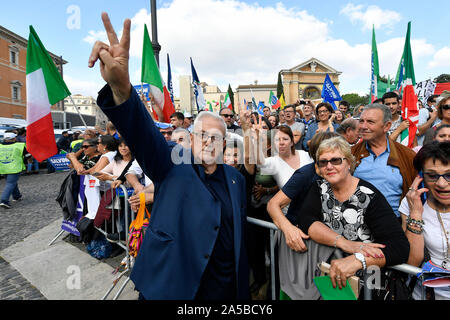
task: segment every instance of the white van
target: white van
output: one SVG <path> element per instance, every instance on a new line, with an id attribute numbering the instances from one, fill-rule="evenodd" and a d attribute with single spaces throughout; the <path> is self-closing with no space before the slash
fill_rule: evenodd
<path id="1" fill-rule="evenodd" d="M 27 127 L 27 122 L 25 119 L 21 119 L 11 118 L 0 117 L 0 126 L 7 126 L 17 128 Z"/>

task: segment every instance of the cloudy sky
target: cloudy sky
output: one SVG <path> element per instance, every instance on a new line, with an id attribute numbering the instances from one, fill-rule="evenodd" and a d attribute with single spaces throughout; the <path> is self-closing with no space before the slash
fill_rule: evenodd
<path id="1" fill-rule="evenodd" d="M 314 57 L 342 72 L 340 94 L 351 93 L 368 94 L 370 81 L 370 61 L 372 28 L 374 24 L 377 38 L 381 74 L 394 77 L 402 54 L 408 20 L 412 22 L 412 49 L 417 81 L 433 78 L 443 73 L 450 73 L 450 45 L 447 34 L 450 17 L 450 2 L 437 0 L 430 5 L 426 2 L 413 0 L 405 1 L 339 1 L 329 0 L 315 1 L 285 0 L 281 1 L 213 0 L 157 0 L 158 39 L 161 46 L 160 67 L 163 78 L 167 81 L 167 53 L 170 57 L 175 95 L 179 94 L 178 76 L 191 74 L 189 58 L 193 59 L 200 80 L 217 85 L 224 92 L 230 83 L 234 90 L 239 85 L 250 84 L 257 80 L 261 84 L 275 84 L 279 70 L 293 67 Z M 132 18 L 132 30 L 130 71 L 132 84 L 139 84 L 144 23 L 151 29 L 150 0 L 135 0 L 127 2 L 120 0 L 56 0 L 36 1 L 24 0 L 20 3 L 28 10 L 18 10 L 12 2 L 1 3 L 0 24 L 23 37 L 28 39 L 28 25 L 33 25 L 46 48 L 69 62 L 65 67 L 64 78 L 71 92 L 95 96 L 104 83 L 100 76 L 98 68 L 88 69 L 87 63 L 92 45 L 96 40 L 106 41 L 100 16 L 102 11 L 108 12 L 115 28 L 120 34 L 124 18 Z"/>

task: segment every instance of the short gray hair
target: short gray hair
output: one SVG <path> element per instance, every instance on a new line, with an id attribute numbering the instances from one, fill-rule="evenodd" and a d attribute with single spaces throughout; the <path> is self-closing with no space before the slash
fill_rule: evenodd
<path id="1" fill-rule="evenodd" d="M 343 121 L 342 121 L 340 125 L 336 130 L 337 133 L 341 134 L 345 134 L 348 128 L 349 129 L 356 130 L 358 126 L 359 123 L 358 120 L 357 120 L 353 118 L 348 118 Z"/>
<path id="2" fill-rule="evenodd" d="M 390 108 L 383 104 L 370 104 L 366 106 L 363 111 L 364 112 L 371 109 L 377 109 L 382 111 L 383 113 L 383 123 L 385 124 L 390 121 L 392 121 L 392 114 Z"/>
<path id="3" fill-rule="evenodd" d="M 227 131 L 227 126 L 225 122 L 221 116 L 215 113 L 208 111 L 203 111 L 199 113 L 194 122 L 193 127 L 194 129 L 196 126 L 196 124 L 202 122 L 202 119 L 205 118 L 211 118 L 219 122 L 223 128 L 224 137 Z"/>

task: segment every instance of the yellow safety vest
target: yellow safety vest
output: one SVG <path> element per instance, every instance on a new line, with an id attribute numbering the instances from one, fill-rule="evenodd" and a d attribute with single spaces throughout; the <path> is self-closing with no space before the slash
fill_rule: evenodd
<path id="1" fill-rule="evenodd" d="M 25 165 L 23 159 L 23 151 L 25 147 L 25 143 L 21 142 L 17 142 L 12 144 L 0 144 L 0 174 L 14 174 L 19 173 L 25 169 Z"/>
<path id="2" fill-rule="evenodd" d="M 84 141 L 83 139 L 80 139 L 72 141 L 70 146 L 72 150 L 74 148 L 76 144 L 81 143 Z"/>

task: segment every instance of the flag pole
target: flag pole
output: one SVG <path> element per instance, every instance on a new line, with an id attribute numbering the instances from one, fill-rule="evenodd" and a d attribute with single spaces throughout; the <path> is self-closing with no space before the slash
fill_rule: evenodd
<path id="1" fill-rule="evenodd" d="M 74 102 L 72 97 L 70 94 L 69 97 L 73 105 L 81 119 L 87 131 L 88 128 L 87 125 L 78 109 L 78 108 Z"/>

